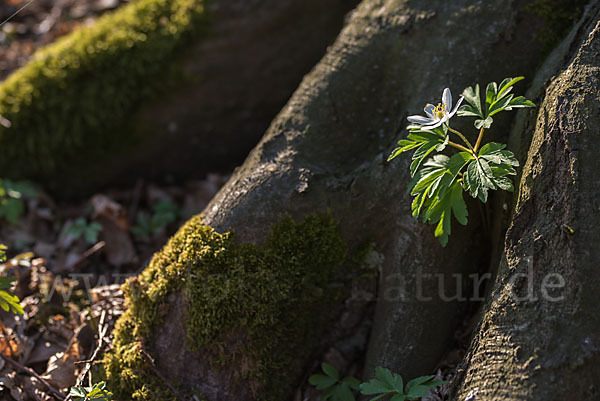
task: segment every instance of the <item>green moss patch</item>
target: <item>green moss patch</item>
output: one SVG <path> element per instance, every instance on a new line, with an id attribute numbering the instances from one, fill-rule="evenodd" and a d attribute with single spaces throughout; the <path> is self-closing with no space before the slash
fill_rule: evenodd
<path id="1" fill-rule="evenodd" d="M 53 175 L 85 164 L 89 167 L 95 156 L 139 142 L 140 138 L 131 138 L 133 130 L 125 129 L 129 117 L 143 102 L 164 90 L 175 67 L 179 50 L 193 38 L 206 31 L 205 0 L 137 0 L 111 14 L 102 17 L 92 26 L 80 29 L 35 53 L 30 62 L 7 78 L 0 86 L 0 114 L 12 122 L 12 128 L 0 127 L 0 144 L 3 154 L 0 164 L 3 176 L 36 179 L 52 179 Z"/>
<path id="2" fill-rule="evenodd" d="M 279 400 L 286 399 L 305 363 L 317 344 L 331 318 L 331 312 L 347 293 L 345 286 L 331 284 L 347 281 L 352 274 L 342 266 L 357 266 L 356 263 L 346 263 L 346 246 L 339 233 L 336 222 L 329 216 L 311 215 L 299 224 L 288 217 L 276 224 L 262 247 L 251 244 L 237 244 L 231 232 L 220 234 L 203 224 L 199 216 L 188 221 L 160 252 L 155 255 L 147 269 L 137 278 L 124 285 L 129 304 L 127 312 L 119 321 L 114 333 L 113 349 L 106 359 L 107 379 L 117 398 L 143 400 L 172 399 L 140 355 L 139 347 L 150 339 L 153 328 L 161 323 L 160 310 L 166 305 L 169 293 L 182 293 L 186 302 L 187 349 L 200 352 L 214 370 L 232 369 L 239 385 L 251 386 L 258 400 Z"/>

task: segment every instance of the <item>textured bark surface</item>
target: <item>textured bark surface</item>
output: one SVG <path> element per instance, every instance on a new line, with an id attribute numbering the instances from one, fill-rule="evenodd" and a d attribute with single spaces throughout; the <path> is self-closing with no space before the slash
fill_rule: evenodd
<path id="1" fill-rule="evenodd" d="M 455 223 L 448 247 L 443 249 L 433 235 L 433 228 L 416 222 L 410 216 L 410 200 L 405 191 L 409 180 L 407 157 L 389 164 L 385 160 L 396 141 L 403 136 L 406 115 L 419 113 L 425 103 L 434 101 L 447 85 L 456 93 L 477 80 L 481 83 L 524 74 L 530 76 L 539 61 L 539 47 L 534 38 L 535 20 L 525 19 L 520 2 L 500 0 L 479 3 L 435 1 L 365 0 L 353 14 L 348 24 L 323 59 L 304 80 L 287 105 L 277 117 L 259 144 L 205 211 L 205 222 L 221 232 L 233 227 L 239 240 L 260 243 L 275 222 L 285 214 L 298 218 L 310 212 L 331 212 L 340 222 L 342 233 L 351 247 L 369 240 L 374 241 L 376 249 L 385 258 L 381 268 L 378 304 L 366 368 L 370 373 L 375 365 L 383 365 L 410 377 L 427 373 L 434 368 L 450 344 L 466 303 L 444 302 L 437 294 L 437 280 L 427 279 L 420 290 L 433 300 L 424 302 L 416 300 L 416 273 L 429 274 L 444 273 L 447 297 L 455 287 L 453 273 L 471 274 L 487 267 L 486 256 L 481 257 L 476 250 L 485 248 L 485 238 L 477 232 L 477 212 L 471 211 L 471 224 L 465 228 Z M 206 371 L 201 354 L 181 353 L 158 356 L 157 363 L 163 372 Z M 226 370 L 210 377 L 213 392 L 205 395 L 211 400 L 219 399 L 229 386 Z M 171 333 L 154 338 L 155 349 L 168 349 L 176 334 Z M 510 119 L 497 118 L 495 133 L 507 132 Z M 398 274 L 406 279 L 404 299 L 398 297 Z M 290 390 L 302 372 L 290 372 Z M 242 389 L 237 392 L 242 400 L 250 396 Z M 309 362 L 310 355 L 297 356 Z"/>
<path id="2" fill-rule="evenodd" d="M 506 235 L 504 253 L 494 288 L 458 381 L 461 382 L 455 400 L 600 400 L 600 318 L 597 312 L 597 296 L 600 286 L 598 271 L 600 252 L 596 245 L 600 238 L 600 159 L 597 154 L 600 142 L 600 8 L 596 2 L 588 11 L 582 37 L 569 42 L 580 47 L 558 77 L 548 86 L 536 120 L 534 114 L 529 116 L 530 124 L 518 124 L 519 129 L 529 126 L 535 129 L 523 171 L 512 223 Z M 528 136 L 522 132 L 516 132 L 522 139 Z"/>
<path id="3" fill-rule="evenodd" d="M 182 53 L 182 67 L 185 80 L 178 89 L 139 111 L 131 125 L 140 131 L 147 140 L 140 144 L 135 151 L 107 166 L 101 184 L 128 183 L 135 182 L 141 170 L 145 178 L 161 181 L 202 176 L 208 172 L 230 170 L 241 163 L 262 136 L 270 123 L 297 87 L 302 78 L 323 55 L 341 29 L 345 16 L 359 0 L 218 0 L 209 3 L 212 23 L 209 36 Z"/>

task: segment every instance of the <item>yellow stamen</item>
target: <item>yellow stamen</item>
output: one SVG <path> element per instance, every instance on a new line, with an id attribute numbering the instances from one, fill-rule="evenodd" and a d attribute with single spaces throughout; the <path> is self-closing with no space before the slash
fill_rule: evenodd
<path id="1" fill-rule="evenodd" d="M 434 108 L 433 112 L 434 116 L 439 119 L 443 118 L 446 113 L 446 104 L 444 103 L 438 103 L 436 107 Z"/>

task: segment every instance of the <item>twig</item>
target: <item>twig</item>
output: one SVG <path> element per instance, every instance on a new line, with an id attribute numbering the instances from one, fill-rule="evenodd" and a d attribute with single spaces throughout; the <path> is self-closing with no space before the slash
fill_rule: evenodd
<path id="1" fill-rule="evenodd" d="M 166 386 L 171 390 L 180 401 L 186 401 L 183 397 L 160 372 L 156 366 L 153 358 L 145 351 L 143 343 L 141 344 L 140 349 L 143 356 L 146 359 L 156 376 L 163 381 Z"/>
<path id="2" fill-rule="evenodd" d="M 24 5 L 15 12 L 2 22 L 0 24 L 0 28 L 18 14 L 36 0 L 30 0 L 29 2 Z"/>
<path id="3" fill-rule="evenodd" d="M 85 251 L 77 260 L 67 267 L 70 271 L 70 269 L 74 269 L 82 266 L 84 262 L 86 262 L 88 258 L 102 250 L 105 246 L 106 245 L 104 241 L 99 241 L 90 248 Z"/>
<path id="4" fill-rule="evenodd" d="M 106 314 L 106 310 L 102 310 L 102 312 L 98 326 L 98 345 L 97 345 L 89 359 L 85 361 L 86 365 L 76 381 L 76 387 L 81 386 L 82 382 L 84 381 L 85 377 L 89 372 L 93 363 L 99 352 L 103 347 L 103 341 L 105 337 L 108 327 L 108 325 L 105 326 L 104 323 Z M 71 398 L 70 393 L 64 401 L 69 401 Z M 92 383 L 89 384 L 92 386 Z M 91 381 L 91 374 L 90 379 Z"/>
<path id="5" fill-rule="evenodd" d="M 27 367 L 8 357 L 0 354 L 0 355 L 4 360 L 12 365 L 17 369 L 25 372 L 39 380 L 43 384 L 50 390 L 50 392 L 60 399 L 65 401 L 65 395 L 50 384 L 31 368 Z"/>

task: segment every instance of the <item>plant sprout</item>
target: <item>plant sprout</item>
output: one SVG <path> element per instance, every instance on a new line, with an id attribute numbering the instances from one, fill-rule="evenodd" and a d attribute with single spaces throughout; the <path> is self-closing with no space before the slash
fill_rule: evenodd
<path id="1" fill-rule="evenodd" d="M 435 106 L 429 103 L 424 108 L 426 116 L 408 116 L 408 138 L 398 141 L 398 147 L 392 151 L 388 161 L 409 150 L 414 150 L 410 167 L 410 173 L 413 178 L 409 185 L 409 191 L 414 198 L 411 206 L 413 218 L 418 219 L 421 215 L 422 221 L 436 225 L 435 236 L 439 238 L 442 246 L 446 246 L 451 230 L 451 220 L 452 214 L 461 225 L 466 225 L 468 213 L 463 197 L 463 190 L 486 204 L 488 197 L 488 191 L 499 189 L 513 192 L 514 186 L 509 176 L 516 175 L 515 167 L 519 165 L 513 153 L 505 149 L 505 144 L 490 142 L 481 147 L 485 130 L 490 128 L 495 114 L 517 108 L 536 107 L 533 103 L 522 96 L 515 97 L 512 93 L 513 85 L 525 77 L 505 78 L 499 85 L 493 81 L 487 86 L 483 103 L 480 94 L 479 85 L 465 89 L 453 110 L 450 89 L 443 89 L 442 102 Z M 474 145 L 462 133 L 450 127 L 450 120 L 455 114 L 459 117 L 475 117 L 474 127 L 480 131 Z M 449 147 L 453 148 L 458 152 L 451 156 L 441 153 Z M 456 135 L 462 144 L 451 140 L 451 135 Z M 458 109 L 463 99 L 468 103 Z M 433 156 L 428 158 L 434 152 Z"/>

